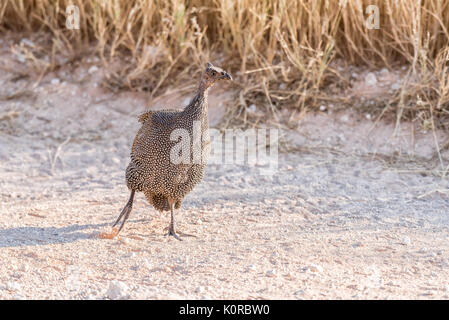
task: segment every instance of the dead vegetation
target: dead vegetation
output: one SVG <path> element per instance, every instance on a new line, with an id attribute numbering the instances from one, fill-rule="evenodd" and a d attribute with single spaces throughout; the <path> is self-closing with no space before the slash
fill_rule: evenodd
<path id="1" fill-rule="evenodd" d="M 232 118 L 254 123 L 261 119 L 248 111 L 253 104 L 277 117 L 277 111 L 288 106 L 299 112 L 333 102 L 343 106 L 364 108 L 358 96 L 347 96 L 346 90 L 351 86 L 350 73 L 346 72 L 349 66 L 362 66 L 371 70 L 385 68 L 390 71 L 402 66 L 406 66 L 406 75 L 398 88 L 389 94 L 376 97 L 371 113 L 381 116 L 388 115 L 398 123 L 403 119 L 415 120 L 425 127 L 449 127 L 449 2 L 442 0 L 418 1 L 293 1 L 279 0 L 261 1 L 249 0 L 233 1 L 227 0 L 115 1 L 48 1 L 5 0 L 0 6 L 0 32 L 17 31 L 32 34 L 39 33 L 39 41 L 30 42 L 22 41 L 12 48 L 23 62 L 39 75 L 76 60 L 86 52 L 97 54 L 109 71 L 103 84 L 113 90 L 128 89 L 149 91 L 153 97 L 161 95 L 170 86 L 182 86 L 181 81 L 198 78 L 197 72 L 206 61 L 211 60 L 230 69 L 236 80 L 236 103 L 229 111 Z M 67 6 L 72 4 L 79 8 L 79 30 L 66 29 Z M 370 29 L 365 26 L 369 15 L 365 9 L 370 5 L 377 5 L 380 14 L 379 29 Z"/>

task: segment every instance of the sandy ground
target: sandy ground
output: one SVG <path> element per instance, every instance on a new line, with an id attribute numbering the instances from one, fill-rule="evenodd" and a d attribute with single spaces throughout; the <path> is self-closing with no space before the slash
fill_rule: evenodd
<path id="1" fill-rule="evenodd" d="M 139 126 L 135 116 L 145 109 L 145 94 L 113 94 L 99 88 L 101 69 L 90 68 L 95 61 L 68 74 L 63 70 L 47 76 L 37 83 L 35 79 L 16 79 L 14 74 L 3 72 L 0 77 L 0 202 L 0 299 L 7 299 L 218 299 L 449 299 L 449 181 L 440 175 L 447 165 L 447 153 L 442 155 L 443 166 L 434 156 L 434 137 L 432 133 L 418 132 L 412 137 L 412 124 L 404 124 L 393 139 L 393 125 L 381 124 L 370 131 L 374 123 L 350 113 L 336 114 L 310 114 L 298 122 L 298 126 L 282 132 L 282 151 L 279 156 L 279 169 L 274 176 L 262 176 L 257 166 L 209 165 L 204 179 L 186 198 L 177 216 L 178 231 L 196 236 L 184 237 L 182 242 L 164 236 L 170 217 L 161 214 L 148 205 L 142 194 L 137 194 L 133 212 L 120 237 L 112 240 L 100 239 L 98 233 L 109 230 L 130 195 L 123 180 L 132 140 Z M 227 96 L 219 89 L 213 89 L 210 99 L 212 126 L 220 122 Z M 164 100 L 171 107 L 183 104 L 191 95 L 175 96 Z M 435 138 L 441 142 L 448 137 L 438 131 Z M 27 94 L 12 95 L 21 90 Z"/>

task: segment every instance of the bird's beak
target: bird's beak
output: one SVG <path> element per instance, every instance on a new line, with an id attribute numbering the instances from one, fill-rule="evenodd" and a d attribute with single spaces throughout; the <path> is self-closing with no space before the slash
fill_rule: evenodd
<path id="1" fill-rule="evenodd" d="M 231 75 L 229 73 L 225 72 L 225 76 L 224 74 L 223 79 L 227 80 L 231 80 L 232 82 L 233 79 Z"/>

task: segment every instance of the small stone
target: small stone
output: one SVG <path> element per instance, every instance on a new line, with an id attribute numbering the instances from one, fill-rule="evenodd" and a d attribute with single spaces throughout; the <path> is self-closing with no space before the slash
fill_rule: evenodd
<path id="1" fill-rule="evenodd" d="M 21 289 L 21 285 L 19 283 L 15 282 L 7 282 L 6 285 L 6 289 L 10 291 L 19 291 Z"/>
<path id="2" fill-rule="evenodd" d="M 365 76 L 365 81 L 366 85 L 371 86 L 375 86 L 377 83 L 377 79 L 374 73 L 370 72 Z"/>
<path id="3" fill-rule="evenodd" d="M 96 72 L 97 70 L 98 72 L 98 67 L 94 65 L 92 66 L 88 69 L 88 73 L 91 74 Z"/>
<path id="4" fill-rule="evenodd" d="M 26 297 L 23 295 L 19 293 L 19 294 L 14 295 L 13 299 L 16 300 L 26 300 Z"/>
<path id="5" fill-rule="evenodd" d="M 206 289 L 202 286 L 198 286 L 200 287 L 197 287 L 195 291 L 196 293 L 200 293 L 200 294 L 204 292 L 205 290 Z"/>
<path id="6" fill-rule="evenodd" d="M 27 264 L 23 264 L 20 268 L 19 270 L 23 272 L 28 272 L 29 270 L 29 266 Z"/>
<path id="7" fill-rule="evenodd" d="M 269 270 L 266 272 L 266 276 L 271 277 L 275 277 L 277 275 L 276 270 Z"/>
<path id="8" fill-rule="evenodd" d="M 371 114 L 366 114 L 365 117 L 366 119 L 371 120 L 372 116 Z"/>
<path id="9" fill-rule="evenodd" d="M 107 296 L 111 299 L 126 299 L 128 296 L 128 291 L 129 289 L 127 285 L 120 281 L 114 280 L 110 282 L 109 287 L 107 291 Z"/>
<path id="10" fill-rule="evenodd" d="M 320 265 L 312 264 L 309 266 L 309 270 L 313 272 L 317 272 L 319 273 L 323 272 L 323 268 Z"/>
<path id="11" fill-rule="evenodd" d="M 305 291 L 303 290 L 299 290 L 295 292 L 294 295 L 304 295 L 305 293 Z"/>
<path id="12" fill-rule="evenodd" d="M 16 54 L 17 60 L 22 63 L 24 63 L 26 60 L 25 56 L 21 54 Z"/>
<path id="13" fill-rule="evenodd" d="M 247 266 L 247 270 L 250 271 L 256 271 L 256 269 L 255 265 L 251 264 Z"/>
<path id="14" fill-rule="evenodd" d="M 56 78 L 55 78 L 51 80 L 51 84 L 54 85 L 58 85 L 60 83 L 60 79 Z"/>
<path id="15" fill-rule="evenodd" d="M 411 242 L 410 238 L 408 236 L 404 236 L 401 240 L 401 244 L 405 245 L 409 245 Z"/>
<path id="16" fill-rule="evenodd" d="M 326 111 L 327 110 L 326 106 L 322 105 L 320 107 L 320 111 Z"/>
<path id="17" fill-rule="evenodd" d="M 257 108 L 255 104 L 251 104 L 248 108 L 248 112 L 251 113 L 255 113 L 257 112 Z"/>
<path id="18" fill-rule="evenodd" d="M 21 39 L 20 44 L 26 46 L 33 47 L 35 46 L 33 42 L 30 40 L 26 38 L 22 38 L 24 39 Z"/>
<path id="19" fill-rule="evenodd" d="M 385 76 L 386 76 L 390 73 L 389 72 L 387 68 L 382 68 L 380 71 L 380 75 Z"/>
<path id="20" fill-rule="evenodd" d="M 391 86 L 392 91 L 393 90 L 398 90 L 400 88 L 400 84 L 396 82 Z"/>
<path id="21" fill-rule="evenodd" d="M 349 120 L 349 116 L 348 115 L 344 115 L 339 119 L 343 122 L 348 122 Z"/>

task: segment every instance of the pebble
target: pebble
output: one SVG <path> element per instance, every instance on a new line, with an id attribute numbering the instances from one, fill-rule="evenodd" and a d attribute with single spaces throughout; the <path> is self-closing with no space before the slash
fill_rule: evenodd
<path id="1" fill-rule="evenodd" d="M 98 67 L 94 65 L 92 66 L 88 69 L 88 73 L 91 74 L 96 72 L 97 70 L 98 72 Z"/>
<path id="2" fill-rule="evenodd" d="M 28 264 L 24 264 L 20 267 L 19 271 L 26 272 L 30 271 L 29 270 L 29 268 Z"/>
<path id="3" fill-rule="evenodd" d="M 348 122 L 349 120 L 349 116 L 348 115 L 344 115 L 339 119 L 343 122 Z"/>
<path id="4" fill-rule="evenodd" d="M 327 108 L 325 107 L 327 106 L 321 105 L 320 107 L 320 111 L 326 111 Z"/>
<path id="5" fill-rule="evenodd" d="M 396 81 L 391 87 L 392 90 L 397 90 L 401 87 L 400 86 Z"/>
<path id="6" fill-rule="evenodd" d="M 200 286 L 196 288 L 195 291 L 197 293 L 203 293 L 205 290 L 206 289 L 202 286 Z"/>
<path id="7" fill-rule="evenodd" d="M 405 245 L 409 245 L 411 242 L 410 238 L 408 236 L 404 236 L 401 240 L 401 244 Z"/>
<path id="8" fill-rule="evenodd" d="M 248 109 L 247 111 L 251 113 L 255 113 L 257 110 L 256 106 L 255 104 L 251 104 L 248 108 Z"/>
<path id="9" fill-rule="evenodd" d="M 21 45 L 25 45 L 30 47 L 34 47 L 35 46 L 33 42 L 30 40 L 26 38 L 22 38 L 24 39 L 21 39 L 20 43 Z"/>
<path id="10" fill-rule="evenodd" d="M 58 85 L 60 83 L 60 79 L 56 78 L 55 78 L 51 80 L 51 84 L 54 85 Z"/>
<path id="11" fill-rule="evenodd" d="M 250 271 L 256 271 L 256 269 L 255 265 L 251 264 L 247 266 L 247 270 Z"/>
<path id="12" fill-rule="evenodd" d="M 128 291 L 129 289 L 127 285 L 120 281 L 114 280 L 110 282 L 109 287 L 106 294 L 111 299 L 126 299 L 128 296 Z"/>
<path id="13" fill-rule="evenodd" d="M 19 291 L 21 289 L 21 285 L 19 283 L 15 282 L 7 282 L 6 285 L 6 289 L 10 291 Z"/>
<path id="14" fill-rule="evenodd" d="M 21 54 L 16 54 L 17 60 L 22 63 L 24 63 L 26 60 L 25 56 Z"/>
<path id="15" fill-rule="evenodd" d="M 365 81 L 366 85 L 371 86 L 375 86 L 377 83 L 377 79 L 375 75 L 373 74 L 375 73 L 369 72 L 365 77 Z"/>
<path id="16" fill-rule="evenodd" d="M 305 291 L 303 290 L 299 290 L 295 292 L 294 295 L 304 295 L 305 293 Z"/>
<path id="17" fill-rule="evenodd" d="M 315 273 L 319 273 L 323 272 L 323 269 L 320 265 L 312 264 L 308 266 L 307 265 L 304 269 L 303 267 L 303 271 L 307 272 L 308 271 Z"/>
<path id="18" fill-rule="evenodd" d="M 387 68 L 382 68 L 380 71 L 380 75 L 385 76 L 386 76 L 390 73 L 389 72 Z"/>
<path id="19" fill-rule="evenodd" d="M 277 275 L 276 270 L 269 270 L 266 272 L 266 276 L 271 277 L 275 277 Z"/>

